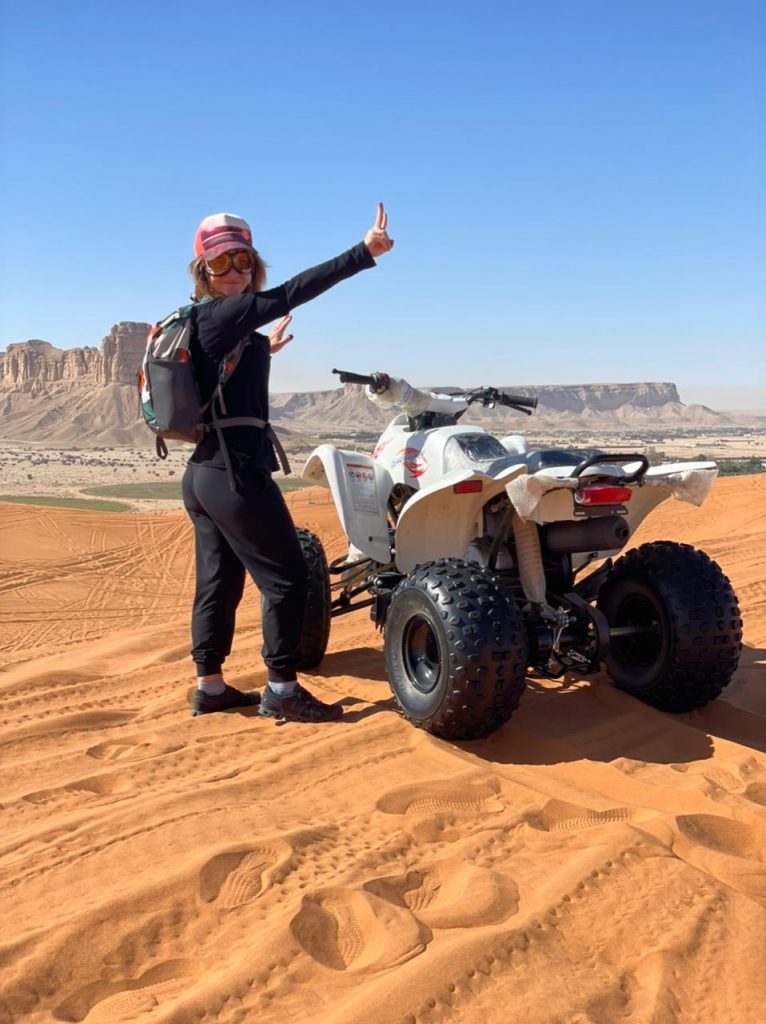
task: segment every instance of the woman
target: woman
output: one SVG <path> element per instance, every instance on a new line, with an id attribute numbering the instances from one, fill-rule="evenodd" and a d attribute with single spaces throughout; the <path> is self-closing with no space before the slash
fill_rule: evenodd
<path id="1" fill-rule="evenodd" d="M 387 215 L 379 202 L 375 223 L 359 244 L 334 259 L 299 274 L 279 287 L 264 291 L 265 264 L 253 246 L 250 226 L 241 218 L 223 212 L 204 219 L 197 230 L 190 270 L 195 283 L 191 355 L 203 402 L 216 390 L 221 360 L 246 336 L 248 340 L 238 365 L 223 389 L 226 418 L 256 418 L 267 426 L 230 426 L 223 431 L 206 433 L 190 459 L 183 480 L 184 505 L 195 527 L 196 589 L 192 617 L 192 656 L 198 673 L 193 715 L 258 705 L 261 715 L 297 721 L 323 722 L 341 718 L 342 706 L 322 703 L 297 682 L 296 669 L 306 595 L 307 570 L 294 526 L 280 491 L 270 476 L 276 464 L 268 423 L 268 381 L 271 355 L 292 339 L 284 333 L 290 321 L 289 311 L 360 271 L 375 266 L 374 258 L 388 252 L 394 244 L 387 234 Z M 221 668 L 231 649 L 237 610 L 248 571 L 262 594 L 263 657 L 268 670 L 268 684 L 261 697 L 256 691 L 244 693 L 225 683 Z M 259 327 L 282 317 L 268 338 L 256 332 Z M 225 449 L 218 439 L 225 434 Z"/>

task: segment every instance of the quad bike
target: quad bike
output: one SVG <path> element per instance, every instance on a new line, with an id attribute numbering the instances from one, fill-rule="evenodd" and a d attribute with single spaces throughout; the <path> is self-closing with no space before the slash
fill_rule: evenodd
<path id="1" fill-rule="evenodd" d="M 671 496 L 701 505 L 717 475 L 716 463 L 707 461 L 651 466 L 644 454 L 581 450 L 530 450 L 520 434 L 498 439 L 479 426 L 459 425 L 460 416 L 475 402 L 487 407 L 505 406 L 530 415 L 538 400 L 486 387 L 446 394 L 423 391 L 382 373 L 364 375 L 334 370 L 343 382 L 365 385 L 367 396 L 379 406 L 400 408 L 370 455 L 321 445 L 309 456 L 303 479 L 330 489 L 350 548 L 328 566 L 319 538 L 299 530 L 309 569 L 309 596 L 301 650 L 301 668 L 317 667 L 325 653 L 331 618 L 367 606 L 377 627 L 384 630 L 384 656 L 389 683 L 405 717 L 433 734 L 453 740 L 485 737 L 508 721 L 522 696 L 528 671 L 555 678 L 567 673 L 593 674 L 604 664 L 615 686 L 657 708 L 678 713 L 701 707 L 719 695 L 735 673 L 741 647 L 742 624 L 737 599 L 725 574 L 707 555 L 686 544 L 664 541 L 641 544 L 613 562 L 650 510 Z"/>

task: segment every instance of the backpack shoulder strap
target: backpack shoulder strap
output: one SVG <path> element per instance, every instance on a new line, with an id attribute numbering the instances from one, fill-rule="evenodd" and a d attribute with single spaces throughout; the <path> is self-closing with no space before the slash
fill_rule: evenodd
<path id="1" fill-rule="evenodd" d="M 152 329 L 153 333 L 161 333 L 177 323 L 182 323 L 191 318 L 192 313 L 195 304 L 193 303 L 182 307 L 177 308 L 162 320 L 156 324 L 154 328 Z"/>
<path id="2" fill-rule="evenodd" d="M 203 405 L 201 412 L 205 412 L 217 398 L 220 411 L 224 417 L 228 413 L 223 396 L 223 388 L 233 374 L 241 359 L 244 350 L 250 342 L 250 335 L 248 334 L 241 339 L 223 358 L 220 363 L 217 384 L 209 400 Z"/>

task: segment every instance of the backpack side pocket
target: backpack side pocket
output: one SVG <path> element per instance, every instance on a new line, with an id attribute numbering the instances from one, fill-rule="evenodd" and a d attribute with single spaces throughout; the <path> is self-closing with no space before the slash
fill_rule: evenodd
<path id="1" fill-rule="evenodd" d="M 195 377 L 190 361 L 174 359 L 160 359 L 149 357 L 146 362 L 146 371 L 156 425 L 154 429 L 168 439 L 177 439 L 195 443 L 201 438 L 201 402 Z"/>

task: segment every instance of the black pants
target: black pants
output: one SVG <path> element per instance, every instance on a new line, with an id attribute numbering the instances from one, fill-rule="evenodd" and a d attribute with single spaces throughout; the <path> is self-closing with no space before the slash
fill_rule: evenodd
<path id="1" fill-rule="evenodd" d="M 234 493 L 230 488 L 225 469 L 189 463 L 183 478 L 183 501 L 194 526 L 196 550 L 196 588 L 192 617 L 192 656 L 199 675 L 216 674 L 231 651 L 237 608 L 242 597 L 246 570 L 261 591 L 262 607 L 263 657 L 273 681 L 294 680 L 306 599 L 307 568 L 293 523 L 281 493 L 267 472 L 256 473 Z"/>

